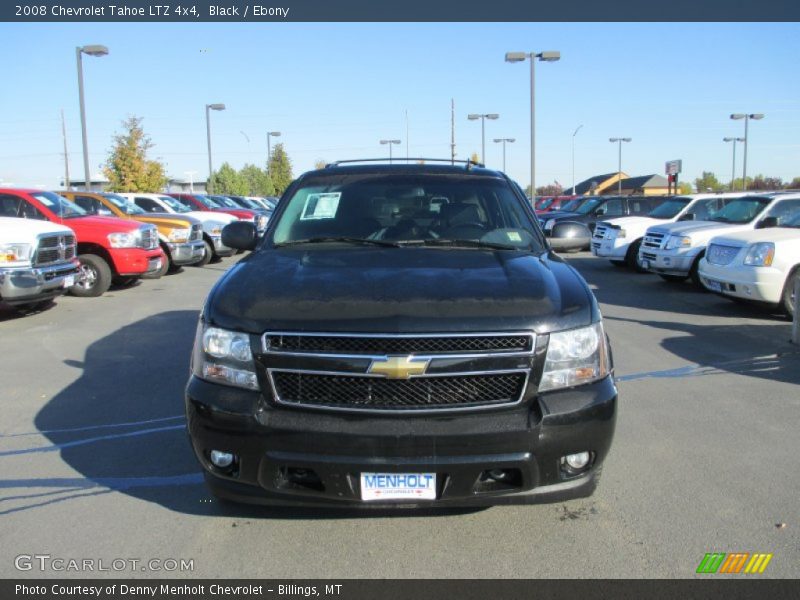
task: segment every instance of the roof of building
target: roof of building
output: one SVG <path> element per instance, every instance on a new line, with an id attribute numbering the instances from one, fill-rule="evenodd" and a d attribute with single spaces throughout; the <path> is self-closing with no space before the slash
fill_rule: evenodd
<path id="1" fill-rule="evenodd" d="M 619 172 L 613 172 L 608 174 L 596 175 L 581 182 L 575 186 L 575 195 L 582 195 L 592 191 L 592 187 L 603 188 L 603 183 L 608 181 L 608 180 L 617 176 Z M 628 177 L 623 172 L 623 178 Z M 567 189 L 571 191 L 571 187 Z"/>
<path id="2" fill-rule="evenodd" d="M 668 187 L 668 180 L 663 176 L 656 174 L 647 175 L 627 178 L 622 180 L 622 190 L 632 190 L 648 188 L 664 188 Z"/>

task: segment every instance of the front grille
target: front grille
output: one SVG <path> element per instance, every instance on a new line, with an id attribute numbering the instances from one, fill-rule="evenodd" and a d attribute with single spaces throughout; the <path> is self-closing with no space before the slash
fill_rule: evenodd
<path id="1" fill-rule="evenodd" d="M 658 232 L 654 232 L 648 231 L 644 237 L 642 244 L 643 247 L 661 249 L 667 237 L 667 233 Z"/>
<path id="2" fill-rule="evenodd" d="M 191 230 L 190 241 L 202 240 L 203 234 L 202 224 L 192 224 Z"/>
<path id="3" fill-rule="evenodd" d="M 55 263 L 62 262 L 73 259 L 76 255 L 76 241 L 75 236 L 67 234 L 60 234 L 58 235 L 51 235 L 40 238 L 34 263 L 36 266 L 40 266 Z"/>
<path id="4" fill-rule="evenodd" d="M 601 240 L 606 239 L 608 233 L 609 234 L 612 229 L 605 225 L 598 224 L 595 229 L 593 236 L 593 239 L 597 240 Z M 608 235 L 609 240 L 610 239 L 611 235 Z"/>
<path id="5" fill-rule="evenodd" d="M 311 335 L 266 333 L 265 338 L 265 345 L 268 352 L 282 352 L 324 354 L 380 355 L 399 354 L 448 354 L 532 352 L 532 336 L 528 334 L 506 334 L 463 336 L 378 336 Z"/>
<path id="6" fill-rule="evenodd" d="M 514 403 L 520 400 L 525 387 L 526 372 L 410 378 L 405 380 L 373 377 L 342 375 L 330 375 L 277 371 L 272 374 L 278 401 L 285 404 L 349 410 L 418 410 L 466 408 Z"/>
<path id="7" fill-rule="evenodd" d="M 142 243 L 141 247 L 148 250 L 157 248 L 159 244 L 158 236 L 155 227 L 142 227 Z"/>
<path id="8" fill-rule="evenodd" d="M 641 255 L 643 259 L 648 260 L 654 261 L 657 259 L 657 255 L 652 253 L 642 252 Z"/>
<path id="9" fill-rule="evenodd" d="M 601 246 L 601 243 L 599 242 L 592 242 L 592 248 L 595 250 L 599 250 Z"/>
<path id="10" fill-rule="evenodd" d="M 738 254 L 740 250 L 740 247 L 722 245 L 718 244 L 711 244 L 708 249 L 707 254 L 707 259 L 709 263 L 724 266 L 730 264 Z"/>

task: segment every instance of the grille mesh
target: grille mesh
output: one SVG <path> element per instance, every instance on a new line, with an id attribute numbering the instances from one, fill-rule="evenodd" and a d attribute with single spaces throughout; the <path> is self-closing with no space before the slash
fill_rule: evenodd
<path id="1" fill-rule="evenodd" d="M 375 355 L 398 354 L 443 354 L 466 353 L 512 352 L 527 352 L 531 350 L 531 336 L 521 335 L 453 336 L 431 337 L 379 337 L 317 336 L 267 334 L 268 349 L 273 352 L 293 352 L 331 354 L 354 354 Z"/>
<path id="2" fill-rule="evenodd" d="M 41 265 L 65 261 L 70 260 L 76 256 L 76 244 L 74 235 L 54 235 L 41 238 L 36 255 L 35 265 Z"/>
<path id="3" fill-rule="evenodd" d="M 724 266 L 730 264 L 738 254 L 740 250 L 739 247 L 714 244 L 710 244 L 707 254 L 707 259 L 709 263 Z"/>
<path id="4" fill-rule="evenodd" d="M 273 378 L 280 401 L 289 404 L 298 404 L 330 408 L 382 410 L 401 410 L 440 409 L 494 405 L 515 402 L 521 397 L 525 380 L 525 373 L 512 373 L 414 378 L 406 380 L 337 375 L 323 375 L 288 372 L 273 372 Z"/>
<path id="5" fill-rule="evenodd" d="M 192 224 L 191 231 L 190 240 L 192 241 L 201 240 L 203 235 L 202 224 Z"/>

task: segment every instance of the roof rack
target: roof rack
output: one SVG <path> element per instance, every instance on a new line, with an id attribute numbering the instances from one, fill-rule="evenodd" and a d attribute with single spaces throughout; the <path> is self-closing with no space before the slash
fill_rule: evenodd
<path id="1" fill-rule="evenodd" d="M 484 164 L 470 159 L 466 160 L 447 159 L 437 158 L 410 157 L 408 158 L 383 158 L 355 159 L 341 160 L 326 164 L 325 168 L 335 167 L 344 164 L 374 162 L 404 162 L 407 164 L 411 161 L 436 162 L 438 163 L 463 164 L 468 171 L 473 166 L 485 168 Z"/>

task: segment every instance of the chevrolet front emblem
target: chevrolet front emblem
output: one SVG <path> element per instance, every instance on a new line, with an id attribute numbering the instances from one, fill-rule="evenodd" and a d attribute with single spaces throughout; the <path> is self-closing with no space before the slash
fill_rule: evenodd
<path id="1" fill-rule="evenodd" d="M 431 359 L 426 359 L 414 358 L 410 356 L 393 356 L 383 360 L 373 360 L 368 370 L 368 373 L 382 375 L 388 378 L 395 379 L 407 379 L 413 375 L 419 375 L 424 374 Z"/>

